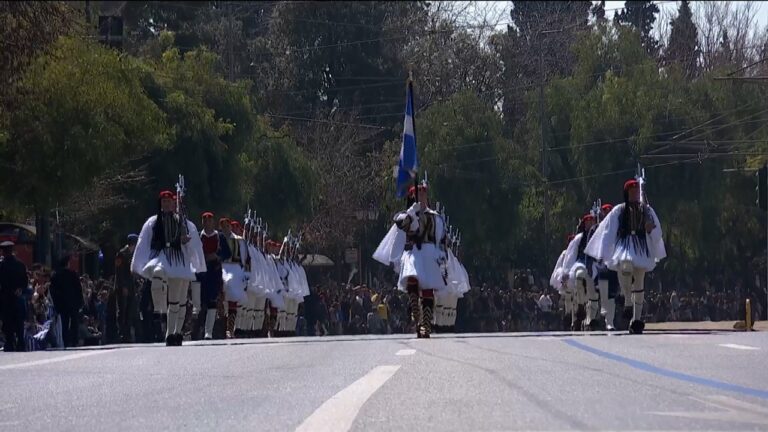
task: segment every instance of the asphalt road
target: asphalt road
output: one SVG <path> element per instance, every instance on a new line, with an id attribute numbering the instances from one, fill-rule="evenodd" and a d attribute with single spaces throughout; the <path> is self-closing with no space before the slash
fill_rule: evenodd
<path id="1" fill-rule="evenodd" d="M 188 343 L 179 349 L 157 345 L 44 352 L 0 354 L 0 430 L 5 431 L 279 431 L 351 431 L 652 430 L 768 430 L 768 333 L 668 333 L 637 336 L 594 334 L 439 335 L 430 340 L 417 340 L 407 336 L 316 338 L 200 343 Z"/>

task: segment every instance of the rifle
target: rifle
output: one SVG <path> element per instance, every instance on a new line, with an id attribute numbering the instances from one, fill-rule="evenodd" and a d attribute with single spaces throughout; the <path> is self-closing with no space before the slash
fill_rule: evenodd
<path id="1" fill-rule="evenodd" d="M 245 225 L 243 234 L 245 238 L 246 244 L 250 246 L 253 244 L 251 240 L 252 225 L 253 225 L 251 220 L 252 212 L 249 205 L 246 213 L 244 216 L 244 225 Z"/>
<path id="2" fill-rule="evenodd" d="M 269 232 L 268 231 L 268 223 L 265 223 L 265 226 L 262 232 L 262 248 L 264 253 L 266 254 L 267 252 L 266 244 Z"/>
<path id="3" fill-rule="evenodd" d="M 183 237 L 188 237 L 189 233 L 187 221 L 187 211 L 184 198 L 186 191 L 185 183 L 185 179 L 183 175 L 179 174 L 178 178 L 178 182 L 176 184 L 177 199 L 176 204 L 176 211 L 179 216 L 179 219 L 181 227 L 181 232 Z"/>
<path id="4" fill-rule="evenodd" d="M 288 233 L 284 239 L 279 252 L 279 256 L 280 258 L 284 258 L 284 253 L 287 253 L 287 245 L 289 242 L 291 238 L 291 229 L 289 229 Z"/>
<path id="5" fill-rule="evenodd" d="M 650 205 L 647 198 L 645 190 L 645 185 L 646 181 L 645 172 L 644 168 L 641 167 L 639 163 L 637 165 L 637 169 L 635 178 L 638 184 L 640 191 L 640 201 L 641 207 L 646 207 Z"/>

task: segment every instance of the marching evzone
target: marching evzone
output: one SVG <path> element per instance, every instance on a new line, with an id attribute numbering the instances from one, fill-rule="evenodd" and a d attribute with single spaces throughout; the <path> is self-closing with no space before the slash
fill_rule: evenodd
<path id="1" fill-rule="evenodd" d="M 159 193 L 157 214 L 148 218 L 141 230 L 131 265 L 132 272 L 151 281 L 151 294 L 156 313 L 167 312 L 166 346 L 181 346 L 183 340 L 182 329 L 184 314 L 180 314 L 181 304 L 186 304 L 188 288 L 191 282 L 196 280 L 196 273 L 206 272 L 206 266 L 199 234 L 195 225 L 183 216 L 183 212 L 175 194 L 169 191 Z"/>
<path id="2" fill-rule="evenodd" d="M 574 239 L 569 243 L 563 263 L 563 279 L 573 293 L 573 303 L 571 317 L 571 330 L 578 331 L 582 329 L 583 322 L 586 317 L 586 307 L 589 293 L 595 290 L 593 276 L 592 260 L 583 252 L 587 244 L 589 231 L 595 223 L 595 217 L 591 214 L 586 214 L 582 218 Z"/>
<path id="3" fill-rule="evenodd" d="M 435 324 L 442 327 L 447 332 L 454 332 L 457 313 L 457 305 L 459 298 L 463 297 L 464 293 L 468 292 L 470 287 L 467 273 L 464 267 L 456 257 L 451 248 L 447 248 L 447 275 L 448 285 L 447 289 L 438 293 L 442 308 L 438 311 L 437 304 L 435 310 Z"/>
<path id="4" fill-rule="evenodd" d="M 251 262 L 251 274 L 247 293 L 248 299 L 248 319 L 245 325 L 245 330 L 255 336 L 260 336 L 265 317 L 265 309 L 267 289 L 266 273 L 268 264 L 264 255 L 261 250 L 261 238 L 260 227 L 255 229 L 251 228 L 249 246 L 249 255 Z"/>
<path id="5" fill-rule="evenodd" d="M 310 290 L 305 270 L 302 264 L 296 260 L 294 262 L 294 271 L 297 277 L 299 287 L 298 291 L 297 306 L 297 311 L 299 306 L 304 302 L 304 298 L 310 295 Z M 294 323 L 294 329 L 295 329 L 297 323 Z"/>
<path id="6" fill-rule="evenodd" d="M 291 247 L 289 251 L 289 257 L 286 262 L 289 274 L 288 279 L 290 287 L 289 292 L 291 296 L 291 307 L 289 316 L 288 329 L 290 334 L 295 335 L 298 322 L 298 308 L 303 301 L 305 296 L 309 295 L 309 287 L 306 278 L 306 274 L 303 268 L 297 261 L 296 256 L 299 241 L 291 243 Z"/>
<path id="7" fill-rule="evenodd" d="M 615 330 L 615 297 L 618 292 L 619 285 L 617 272 L 610 269 L 602 262 L 596 262 L 596 277 L 597 293 L 595 293 L 589 298 L 588 310 L 593 310 L 593 314 L 597 314 L 597 301 L 599 300 L 600 315 L 604 318 L 606 330 L 612 331 Z M 612 204 L 602 204 L 600 211 L 601 215 L 599 224 L 592 229 L 596 231 L 613 208 Z M 592 319 L 596 318 L 593 315 Z"/>
<path id="8" fill-rule="evenodd" d="M 291 290 L 296 288 L 292 286 L 291 275 L 289 270 L 288 259 L 290 244 L 290 237 L 286 236 L 283 240 L 278 254 L 279 258 L 276 262 L 277 271 L 283 286 L 281 293 L 284 305 L 284 309 L 281 315 L 279 310 L 278 327 L 279 336 L 290 336 L 292 330 L 291 323 L 294 315 L 295 295 Z"/>
<path id="9" fill-rule="evenodd" d="M 561 252 L 553 271 L 553 272 L 550 278 L 550 286 L 558 291 L 559 294 L 563 300 L 564 308 L 563 324 L 566 330 L 570 329 L 572 320 L 573 302 L 573 291 L 565 281 L 567 277 L 564 277 L 564 263 L 567 252 L 567 248 Z M 568 244 L 574 239 L 575 235 L 569 235 L 567 240 Z"/>
<path id="10" fill-rule="evenodd" d="M 429 208 L 426 183 L 417 188 L 411 186 L 407 199 L 407 210 L 396 215 L 394 220 L 400 231 L 404 233 L 405 241 L 400 240 L 404 236 L 388 234 L 374 255 L 375 259 L 382 261 L 389 259 L 388 265 L 398 260 L 400 264 L 398 287 L 401 291 L 407 292 L 410 300 L 411 318 L 415 324 L 418 338 L 429 338 L 431 334 L 435 294 L 439 295 L 447 289 L 447 282 L 442 268 L 447 259 L 445 243 L 446 239 L 446 230 L 442 215 Z M 391 249 L 404 243 L 404 248 L 397 259 L 398 252 Z"/>
<path id="11" fill-rule="evenodd" d="M 296 265 L 292 259 L 287 259 L 285 263 L 288 273 L 289 297 L 290 301 L 288 309 L 286 330 L 288 336 L 295 335 L 298 318 L 298 308 L 304 297 L 302 285 L 298 274 L 296 271 Z"/>
<path id="12" fill-rule="evenodd" d="M 666 256 L 661 227 L 657 216 L 645 199 L 641 191 L 643 180 L 641 176 L 637 179 L 630 179 L 624 185 L 624 202 L 615 206 L 600 225 L 586 247 L 586 253 L 605 264 L 607 268 L 618 273 L 619 284 L 625 297 L 625 316 L 631 316 L 629 334 L 641 334 L 645 328 L 642 319 L 642 310 L 644 302 L 644 281 L 645 273 L 654 269 L 657 263 Z"/>
<path id="13" fill-rule="evenodd" d="M 225 301 L 227 302 L 227 309 L 226 338 L 234 338 L 235 328 L 239 307 L 247 302 L 246 289 L 247 285 L 245 268 L 248 262 L 248 250 L 243 238 L 235 234 L 232 229 L 232 222 L 226 218 L 222 218 L 219 223 L 220 233 L 220 247 L 219 254 L 222 264 L 222 277 L 224 284 Z"/>
<path id="14" fill-rule="evenodd" d="M 204 335 L 204 339 L 209 340 L 213 338 L 213 330 L 217 315 L 219 299 L 223 291 L 223 280 L 221 262 L 218 254 L 220 247 L 220 240 L 218 231 L 215 228 L 215 223 L 214 214 L 210 212 L 206 212 L 202 214 L 202 223 L 203 229 L 200 233 L 200 238 L 202 245 L 204 257 L 206 265 L 206 271 L 196 274 L 200 285 L 200 290 L 201 312 L 205 310 Z"/>
<path id="15" fill-rule="evenodd" d="M 285 304 L 283 295 L 284 287 L 283 283 L 278 272 L 278 255 L 282 244 L 270 240 L 266 242 L 267 253 L 265 256 L 267 262 L 266 271 L 267 285 L 268 313 L 265 322 L 265 331 L 267 335 L 272 336 L 278 335 L 279 329 L 279 324 L 285 319 Z"/>

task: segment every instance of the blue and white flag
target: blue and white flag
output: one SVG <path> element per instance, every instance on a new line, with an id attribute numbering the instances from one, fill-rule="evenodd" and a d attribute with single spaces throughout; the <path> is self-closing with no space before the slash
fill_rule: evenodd
<path id="1" fill-rule="evenodd" d="M 406 195 L 409 185 L 415 177 L 418 169 L 418 162 L 414 122 L 414 115 L 413 92 L 412 82 L 409 81 L 407 89 L 405 115 L 402 142 L 396 176 L 396 183 L 397 197 L 402 198 Z"/>

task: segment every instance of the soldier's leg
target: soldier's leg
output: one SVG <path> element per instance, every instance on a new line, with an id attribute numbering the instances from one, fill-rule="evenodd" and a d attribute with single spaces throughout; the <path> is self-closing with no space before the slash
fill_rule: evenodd
<path id="1" fill-rule="evenodd" d="M 636 269 L 633 275 L 633 280 L 631 296 L 632 312 L 632 321 L 630 325 L 631 332 L 638 334 L 642 333 L 644 329 L 644 323 L 642 320 L 642 313 L 644 302 L 644 281 L 645 271 Z"/>
<path id="2" fill-rule="evenodd" d="M 419 325 L 421 321 L 421 305 L 419 299 L 419 295 L 418 280 L 414 277 L 409 277 L 407 281 L 407 291 L 409 298 L 409 304 L 411 312 L 411 320 L 416 329 L 417 337 L 421 337 L 421 333 L 419 331 Z"/>
<path id="3" fill-rule="evenodd" d="M 614 330 L 614 325 L 615 303 L 613 298 L 609 298 L 609 280 L 606 278 L 600 278 L 598 281 L 598 288 L 601 307 L 601 313 L 605 316 L 606 328 L 608 330 Z"/>
<path id="4" fill-rule="evenodd" d="M 435 295 L 434 302 L 434 317 L 433 322 L 435 326 L 435 330 L 439 332 L 441 328 L 445 325 L 445 318 L 444 313 L 445 303 L 447 299 L 445 294 L 439 293 Z"/>
<path id="5" fill-rule="evenodd" d="M 234 337 L 235 327 L 236 320 L 238 312 L 238 303 L 235 301 L 227 301 L 227 309 L 226 332 L 226 338 L 230 339 Z"/>
<path id="6" fill-rule="evenodd" d="M 193 314 L 197 315 L 200 311 L 201 307 L 201 281 L 193 281 L 190 286 L 191 294 L 191 300 L 193 308 Z"/>
<path id="7" fill-rule="evenodd" d="M 266 297 L 264 296 L 257 296 L 254 306 L 254 329 L 257 333 L 257 337 L 261 335 L 264 328 L 265 317 Z"/>
<path id="8" fill-rule="evenodd" d="M 279 336 L 284 336 L 287 329 L 287 312 L 286 308 L 287 304 L 287 297 L 283 296 L 283 305 L 278 307 L 277 316 L 277 332 Z"/>
<path id="9" fill-rule="evenodd" d="M 293 322 L 294 314 L 294 306 L 295 302 L 293 298 L 286 298 L 286 304 L 285 327 L 285 335 L 289 337 L 294 330 L 295 330 L 295 326 Z"/>
<path id="10" fill-rule="evenodd" d="M 254 318 L 254 314 L 255 300 L 256 295 L 253 291 L 249 289 L 247 293 L 247 297 L 248 301 L 246 308 L 246 316 L 244 322 L 243 329 L 247 332 L 251 332 L 253 328 Z"/>
<path id="11" fill-rule="evenodd" d="M 167 283 L 167 301 L 168 307 L 166 325 L 166 345 L 174 345 L 178 342 L 175 339 L 178 333 L 177 328 L 179 324 L 179 316 L 181 312 L 181 303 L 186 301 L 186 290 L 183 289 L 188 286 L 188 282 L 183 280 L 175 279 L 169 279 Z M 182 299 L 182 291 L 184 294 L 184 298 Z"/>
<path id="12" fill-rule="evenodd" d="M 431 334 L 435 300 L 435 295 L 434 290 L 428 289 L 423 289 L 421 292 L 421 306 L 422 312 L 421 329 L 422 337 L 429 338 Z"/>
<path id="13" fill-rule="evenodd" d="M 633 272 L 627 272 L 619 271 L 617 275 L 620 288 L 625 300 L 624 301 L 624 318 L 628 320 L 632 315 L 632 303 L 631 296 L 632 288 Z"/>
<path id="14" fill-rule="evenodd" d="M 582 293 L 584 289 L 583 284 L 581 280 L 577 278 L 571 278 L 569 281 L 570 286 L 572 295 L 571 318 L 571 330 L 580 330 L 579 317 L 579 313 L 582 308 Z"/>
<path id="15" fill-rule="evenodd" d="M 164 270 L 160 268 L 156 268 L 152 274 L 150 290 L 155 313 L 161 314 L 166 313 L 168 308 L 167 299 L 166 276 Z"/>
<path id="16" fill-rule="evenodd" d="M 576 295 L 576 307 L 574 325 L 574 330 L 582 330 L 583 324 L 587 316 L 587 306 L 590 281 L 590 277 L 585 267 L 577 270 L 576 275 L 575 293 Z"/>
<path id="17" fill-rule="evenodd" d="M 187 281 L 181 281 L 178 285 L 177 290 L 177 294 L 179 301 L 179 313 L 177 317 L 177 322 L 175 331 L 178 341 L 176 343 L 180 345 L 183 338 L 183 329 L 186 319 L 189 301 L 189 293 L 190 283 Z"/>
<path id="18" fill-rule="evenodd" d="M 205 322 L 204 339 L 209 340 L 213 338 L 213 331 L 217 313 L 217 309 L 215 305 L 211 306 L 210 303 L 206 311 Z"/>
<path id="19" fill-rule="evenodd" d="M 600 298 L 598 290 L 593 278 L 589 277 L 586 281 L 587 297 L 587 309 L 586 307 L 587 316 L 585 322 L 588 325 L 593 325 L 593 320 L 597 319 L 600 312 L 599 302 Z"/>
<path id="20" fill-rule="evenodd" d="M 565 330 L 569 330 L 572 322 L 572 316 L 574 308 L 573 301 L 573 291 L 570 285 L 566 285 L 566 287 L 562 293 L 563 297 L 564 309 L 564 314 L 562 318 L 563 326 Z"/>

